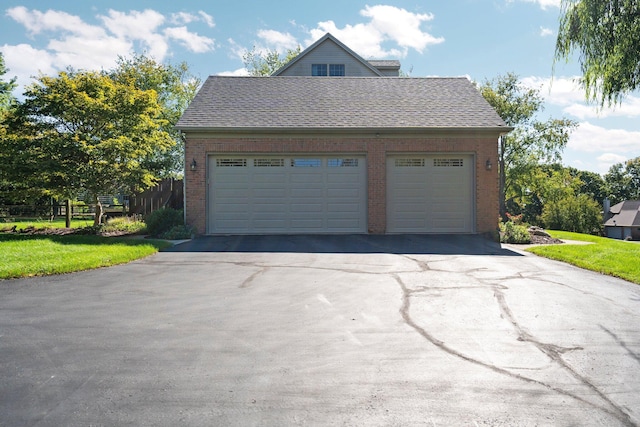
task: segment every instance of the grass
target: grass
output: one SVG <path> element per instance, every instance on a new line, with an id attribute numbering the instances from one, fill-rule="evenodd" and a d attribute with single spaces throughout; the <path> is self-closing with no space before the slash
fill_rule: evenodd
<path id="1" fill-rule="evenodd" d="M 0 221 L 0 229 L 12 228 L 15 225 L 19 230 L 31 227 L 38 228 L 65 228 L 65 218 L 59 218 L 52 220 L 37 218 L 31 219 L 20 219 L 12 221 Z M 93 220 L 81 220 L 75 219 L 71 221 L 71 228 L 81 228 L 88 227 L 93 225 Z"/>
<path id="2" fill-rule="evenodd" d="M 640 244 L 590 235 L 558 231 L 550 231 L 551 236 L 564 240 L 574 240 L 588 242 L 592 244 L 580 245 L 563 244 L 532 247 L 527 250 L 538 255 L 552 259 L 562 261 L 582 268 L 617 277 L 640 284 Z"/>
<path id="3" fill-rule="evenodd" d="M 88 235 L 53 236 L 0 234 L 0 279 L 16 278 L 67 273 L 126 263 L 150 255 L 165 247 L 171 246 L 169 242 L 154 240 L 139 240 Z"/>

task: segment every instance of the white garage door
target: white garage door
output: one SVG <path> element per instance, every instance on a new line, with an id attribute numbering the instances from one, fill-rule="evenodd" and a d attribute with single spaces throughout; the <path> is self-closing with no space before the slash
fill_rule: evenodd
<path id="1" fill-rule="evenodd" d="M 419 155 L 395 156 L 387 158 L 387 233 L 468 233 L 474 231 L 474 157 L 470 155 L 446 154 L 448 155 Z"/>
<path id="2" fill-rule="evenodd" d="M 366 165 L 364 156 L 285 156 L 281 157 L 263 156 L 245 156 L 232 155 L 223 157 L 209 157 L 208 233 L 212 234 L 339 233 L 366 233 Z"/>

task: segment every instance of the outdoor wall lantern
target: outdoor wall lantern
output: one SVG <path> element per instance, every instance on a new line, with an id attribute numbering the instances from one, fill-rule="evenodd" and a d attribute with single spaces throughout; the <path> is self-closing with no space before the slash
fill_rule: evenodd
<path id="1" fill-rule="evenodd" d="M 492 163 L 490 159 L 487 159 L 485 164 L 486 170 L 491 170 L 492 168 Z"/>
<path id="2" fill-rule="evenodd" d="M 190 168 L 193 172 L 194 171 L 197 169 L 197 163 L 195 159 L 195 157 L 190 164 Z"/>

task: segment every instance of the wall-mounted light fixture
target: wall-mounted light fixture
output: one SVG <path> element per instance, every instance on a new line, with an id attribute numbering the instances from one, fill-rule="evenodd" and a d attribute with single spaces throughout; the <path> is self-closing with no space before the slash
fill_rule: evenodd
<path id="1" fill-rule="evenodd" d="M 491 170 L 493 165 L 492 164 L 491 160 L 489 159 L 487 159 L 485 165 L 486 170 Z"/>
<path id="2" fill-rule="evenodd" d="M 194 158 L 190 164 L 190 168 L 193 172 L 194 171 L 197 169 L 197 163 L 195 159 Z"/>

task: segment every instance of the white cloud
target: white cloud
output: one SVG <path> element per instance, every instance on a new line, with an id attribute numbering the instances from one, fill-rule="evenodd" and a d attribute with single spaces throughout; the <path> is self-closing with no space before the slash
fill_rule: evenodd
<path id="1" fill-rule="evenodd" d="M 295 38 L 289 33 L 283 33 L 278 31 L 272 30 L 259 30 L 257 36 L 266 42 L 268 46 L 275 48 L 278 52 L 283 53 L 290 49 L 296 49 L 299 44 Z"/>
<path id="2" fill-rule="evenodd" d="M 597 118 L 601 119 L 613 117 L 625 117 L 629 118 L 640 117 L 640 97 L 630 95 L 623 99 L 622 104 L 601 108 L 596 104 L 586 102 L 584 90 L 579 83 L 579 77 L 544 78 L 531 76 L 523 78 L 520 81 L 527 87 L 539 89 L 541 94 L 549 104 L 556 105 L 562 107 L 563 112 L 581 120 L 585 120 L 591 118 Z"/>
<path id="3" fill-rule="evenodd" d="M 546 10 L 550 8 L 559 8 L 561 3 L 561 0 L 507 0 L 507 3 L 512 3 L 516 1 L 522 1 L 530 3 L 535 3 L 539 5 L 543 10 Z"/>
<path id="4" fill-rule="evenodd" d="M 201 36 L 196 33 L 189 32 L 186 26 L 180 27 L 165 28 L 164 33 L 167 37 L 178 41 L 191 52 L 198 53 L 203 53 L 213 51 L 215 47 L 214 44 L 214 40 L 207 37 Z"/>
<path id="5" fill-rule="evenodd" d="M 554 35 L 554 31 L 551 29 L 543 27 L 540 27 L 540 36 L 542 37 L 546 37 Z"/>
<path id="6" fill-rule="evenodd" d="M 215 27 L 215 23 L 213 17 L 205 12 L 203 11 L 199 11 L 198 14 L 203 22 L 205 22 L 205 23 L 208 27 L 213 28 Z"/>
<path id="7" fill-rule="evenodd" d="M 383 5 L 367 6 L 359 13 L 366 18 L 370 18 L 369 22 L 346 26 L 338 29 L 334 21 L 326 21 L 318 23 L 317 28 L 310 30 L 311 39 L 306 41 L 308 46 L 328 32 L 335 36 L 363 57 L 367 58 L 374 57 L 378 58 L 389 57 L 405 57 L 411 48 L 421 53 L 429 46 L 444 42 L 444 38 L 433 36 L 428 32 L 421 29 L 422 24 L 434 19 L 434 14 L 417 14 L 398 7 Z M 395 43 L 399 48 L 386 48 L 382 45 L 386 42 Z"/>
<path id="8" fill-rule="evenodd" d="M 602 108 L 589 104 L 573 104 L 565 108 L 564 111 L 580 119 L 593 118 L 625 117 L 629 118 L 640 117 L 640 97 L 628 96 L 622 101 L 621 105 L 615 105 L 610 107 Z"/>
<path id="9" fill-rule="evenodd" d="M 181 12 L 175 13 L 171 15 L 171 23 L 177 25 L 181 25 L 188 24 L 192 22 L 204 22 L 207 26 L 211 28 L 215 27 L 215 23 L 212 16 L 203 11 L 199 11 L 195 14 L 185 12 Z"/>
<path id="10" fill-rule="evenodd" d="M 106 35 L 105 30 L 99 27 L 87 24 L 79 17 L 65 12 L 50 10 L 44 13 L 37 10 L 28 10 L 26 7 L 21 6 L 8 9 L 6 14 L 25 27 L 32 36 L 37 35 L 43 32 L 63 31 L 89 38 L 101 37 Z"/>
<path id="11" fill-rule="evenodd" d="M 241 68 L 233 71 L 226 71 L 218 73 L 215 75 L 222 76 L 249 76 L 249 71 L 245 68 Z"/>
<path id="12" fill-rule="evenodd" d="M 57 70 L 53 64 L 55 58 L 48 51 L 36 49 L 27 44 L 9 45 L 4 44 L 0 49 L 3 55 L 9 71 L 7 74 L 8 78 L 17 77 L 17 82 L 20 87 L 19 91 L 30 82 L 32 76 L 36 76 L 39 72 L 46 75 L 54 74 Z"/>
<path id="13" fill-rule="evenodd" d="M 215 47 L 215 40 L 189 31 L 186 26 L 164 28 L 169 20 L 159 12 L 150 9 L 125 12 L 111 10 L 105 15 L 96 15 L 98 25 L 89 24 L 79 17 L 62 11 L 50 10 L 44 12 L 33 10 L 20 6 L 8 9 L 6 14 L 24 27 L 34 41 L 32 46 L 26 44 L 1 46 L 7 66 L 18 78 L 18 83 L 23 86 L 28 84 L 31 76 L 35 75 L 40 71 L 45 74 L 52 74 L 69 66 L 78 69 L 102 69 L 114 66 L 118 57 L 130 55 L 134 51 L 139 51 L 162 62 L 170 53 L 172 40 L 193 52 L 200 53 L 212 51 Z M 196 21 L 203 22 L 210 27 L 214 26 L 213 17 L 200 10 L 197 14 L 182 13 L 173 15 L 170 20 L 189 22 Z"/>
<path id="14" fill-rule="evenodd" d="M 576 130 L 571 134 L 567 147 L 577 151 L 595 153 L 599 152 L 632 153 L 640 152 L 640 131 L 630 131 L 622 129 L 609 129 L 594 125 L 588 122 L 581 122 Z M 615 154 L 619 156 L 622 154 Z"/>
<path id="15" fill-rule="evenodd" d="M 612 165 L 626 161 L 629 158 L 627 157 L 612 153 L 605 153 L 597 157 L 597 167 L 601 174 L 605 173 L 609 170 Z"/>

